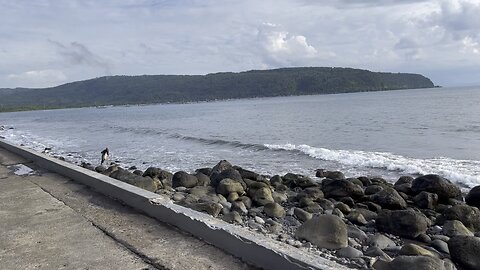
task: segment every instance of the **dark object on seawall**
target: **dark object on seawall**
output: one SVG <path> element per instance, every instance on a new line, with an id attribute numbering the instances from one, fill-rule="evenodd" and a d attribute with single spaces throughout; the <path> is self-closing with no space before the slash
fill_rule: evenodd
<path id="1" fill-rule="evenodd" d="M 109 152 L 108 148 L 106 148 L 102 151 L 101 152 L 101 165 L 103 165 L 103 164 L 107 159 L 108 161 L 109 156 Z"/>

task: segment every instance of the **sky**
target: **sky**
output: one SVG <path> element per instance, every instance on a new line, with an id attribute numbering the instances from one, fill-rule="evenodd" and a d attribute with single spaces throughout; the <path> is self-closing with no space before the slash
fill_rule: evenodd
<path id="1" fill-rule="evenodd" d="M 306 66 L 349 67 L 378 71 L 420 73 L 430 78 L 436 85 L 451 86 L 480 85 L 480 0 L 341 0 L 335 1 L 317 0 L 99 0 L 0 0 L 0 87 L 47 87 L 97 77 L 115 75 L 170 74 L 203 74 L 229 71 L 236 72 L 254 69 Z"/>

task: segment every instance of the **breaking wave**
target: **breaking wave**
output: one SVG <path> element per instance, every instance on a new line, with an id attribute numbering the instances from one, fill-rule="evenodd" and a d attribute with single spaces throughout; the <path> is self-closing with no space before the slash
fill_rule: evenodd
<path id="1" fill-rule="evenodd" d="M 334 150 L 309 146 L 304 144 L 300 145 L 288 144 L 265 144 L 265 147 L 274 150 L 282 150 L 295 152 L 304 154 L 316 159 L 337 162 L 343 165 L 356 168 L 363 167 L 384 169 L 389 171 L 393 171 L 405 174 L 416 175 L 433 173 L 441 175 L 460 185 L 468 187 L 472 187 L 480 184 L 480 161 L 468 160 L 459 160 L 441 157 L 441 158 L 424 159 L 410 158 L 390 153 L 346 150 Z"/>

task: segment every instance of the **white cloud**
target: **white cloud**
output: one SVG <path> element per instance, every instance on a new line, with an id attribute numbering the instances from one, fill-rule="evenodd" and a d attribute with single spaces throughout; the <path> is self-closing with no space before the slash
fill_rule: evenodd
<path id="1" fill-rule="evenodd" d="M 0 87 L 26 86 L 25 82 L 8 75 L 13 74 L 19 76 L 27 71 L 59 70 L 70 80 L 79 80 L 111 74 L 204 74 L 209 72 L 242 70 L 291 66 L 344 66 L 385 71 L 422 73 L 430 77 L 438 84 L 457 83 L 459 70 L 464 74 L 475 74 L 473 67 L 480 66 L 479 50 L 480 36 L 480 0 L 341 0 L 337 1 L 319 0 L 246 0 L 242 1 L 206 0 L 175 1 L 171 0 L 88 1 L 80 0 L 58 1 L 53 0 L 31 1 L 0 0 Z M 28 86 L 44 86 L 53 84 L 53 77 L 40 76 L 34 81 L 31 74 Z M 462 76 L 468 83 L 480 83 L 478 76 Z"/>
<path id="2" fill-rule="evenodd" d="M 463 52 L 468 52 L 470 51 L 474 53 L 475 54 L 479 54 L 480 52 L 480 46 L 479 42 L 474 41 L 472 37 L 468 36 L 462 40 L 462 42 L 464 46 Z"/>
<path id="3" fill-rule="evenodd" d="M 31 87 L 40 86 L 53 86 L 60 83 L 64 83 L 67 79 L 67 77 L 62 71 L 58 70 L 54 70 L 48 69 L 50 70 L 34 70 L 25 72 L 18 74 L 10 74 L 6 76 L 6 79 L 19 85 Z"/>
<path id="4" fill-rule="evenodd" d="M 263 23 L 258 30 L 258 40 L 262 50 L 264 61 L 263 65 L 267 67 L 289 66 L 308 65 L 325 58 L 336 56 L 332 53 L 321 53 L 312 45 L 307 42 L 307 38 L 302 35 L 291 34 L 287 31 L 283 30 L 281 26 L 271 23 Z"/>

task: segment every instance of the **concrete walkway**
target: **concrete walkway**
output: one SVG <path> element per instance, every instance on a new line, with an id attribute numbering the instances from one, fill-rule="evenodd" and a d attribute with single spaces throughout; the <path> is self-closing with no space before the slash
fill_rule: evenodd
<path id="1" fill-rule="evenodd" d="M 0 148 L 0 269 L 227 269 L 231 270 L 252 268 L 228 254 L 172 227 L 162 224 L 92 190 L 71 180 L 53 173 L 43 171 L 27 161 Z M 36 175 L 18 176 L 12 173 L 12 165 L 24 164 L 33 169 Z"/>

